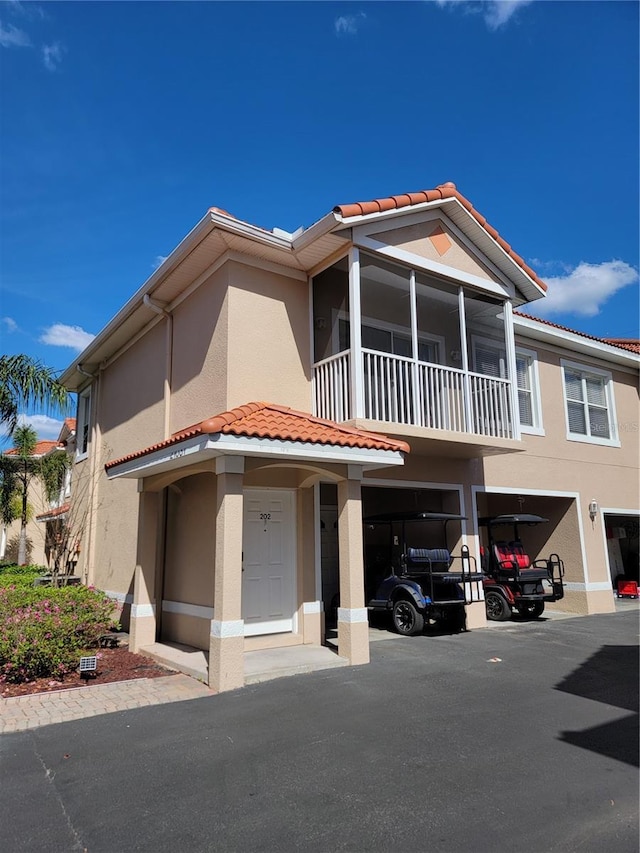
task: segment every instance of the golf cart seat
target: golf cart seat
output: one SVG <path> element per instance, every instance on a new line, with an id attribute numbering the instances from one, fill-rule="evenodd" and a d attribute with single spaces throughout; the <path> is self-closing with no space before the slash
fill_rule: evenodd
<path id="1" fill-rule="evenodd" d="M 437 571 L 444 571 L 451 565 L 451 556 L 449 551 L 445 549 L 408 548 L 406 555 L 406 563 L 408 567 L 415 567 L 428 566 Z M 438 568 L 442 566 L 445 568 Z"/>
<path id="2" fill-rule="evenodd" d="M 523 579 L 532 580 L 543 579 L 547 577 L 547 570 L 533 565 L 522 544 L 518 539 L 510 542 L 499 541 L 494 543 L 494 553 L 500 573 L 505 573 L 509 575 L 516 575 Z"/>

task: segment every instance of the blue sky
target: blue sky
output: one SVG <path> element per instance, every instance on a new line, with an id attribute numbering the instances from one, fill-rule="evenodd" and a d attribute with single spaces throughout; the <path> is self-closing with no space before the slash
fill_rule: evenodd
<path id="1" fill-rule="evenodd" d="M 638 4 L 634 2 L 447 2 L 134 3 L 0 3 L 0 314 L 1 352 L 30 354 L 62 370 L 118 310 L 213 204 L 257 225 L 291 230 L 312 224 L 336 204 L 428 188 L 450 180 L 551 286 L 544 309 L 529 309 L 577 330 L 605 337 L 638 337 Z M 42 420 L 35 422 L 42 437 L 51 437 L 57 427 Z"/>

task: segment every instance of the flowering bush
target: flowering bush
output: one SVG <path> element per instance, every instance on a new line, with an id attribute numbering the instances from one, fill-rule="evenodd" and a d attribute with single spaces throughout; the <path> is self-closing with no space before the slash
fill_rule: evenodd
<path id="1" fill-rule="evenodd" d="M 99 637 L 106 632 L 113 623 L 113 602 L 102 592 L 81 586 L 56 588 L 0 587 L 0 681 L 22 682 L 41 677 L 53 677 L 62 679 L 64 675 L 77 669 L 80 656 L 98 645 Z"/>

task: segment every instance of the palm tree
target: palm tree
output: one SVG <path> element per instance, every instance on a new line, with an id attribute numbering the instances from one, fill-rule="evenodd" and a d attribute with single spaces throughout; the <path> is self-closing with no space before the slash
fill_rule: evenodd
<path id="1" fill-rule="evenodd" d="M 0 423 L 6 424 L 7 434 L 12 437 L 17 427 L 19 410 L 31 406 L 43 407 L 46 411 L 58 411 L 64 415 L 70 408 L 70 396 L 65 387 L 59 383 L 53 370 L 37 360 L 23 354 L 0 356 Z"/>
<path id="2" fill-rule="evenodd" d="M 20 517 L 21 521 L 18 554 L 18 565 L 26 564 L 27 546 L 27 526 L 29 517 L 28 496 L 29 486 L 33 478 L 39 474 L 40 460 L 33 455 L 38 441 L 36 432 L 29 426 L 16 427 L 13 434 L 14 440 L 14 447 L 12 451 L 5 452 L 0 459 L 0 488 L 1 492 L 0 505 L 5 525 Z M 16 512 L 14 499 L 17 493 L 20 499 L 20 512 Z"/>

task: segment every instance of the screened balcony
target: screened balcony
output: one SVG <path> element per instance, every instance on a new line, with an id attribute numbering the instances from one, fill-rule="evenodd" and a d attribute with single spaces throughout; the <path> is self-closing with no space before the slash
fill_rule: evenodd
<path id="1" fill-rule="evenodd" d="M 517 392 L 510 377 L 516 376 L 510 303 L 492 294 L 473 291 L 353 249 L 352 253 L 313 279 L 313 312 L 314 346 L 313 388 L 316 415 L 338 421 L 366 420 L 494 439 L 520 438 L 517 417 Z"/>

